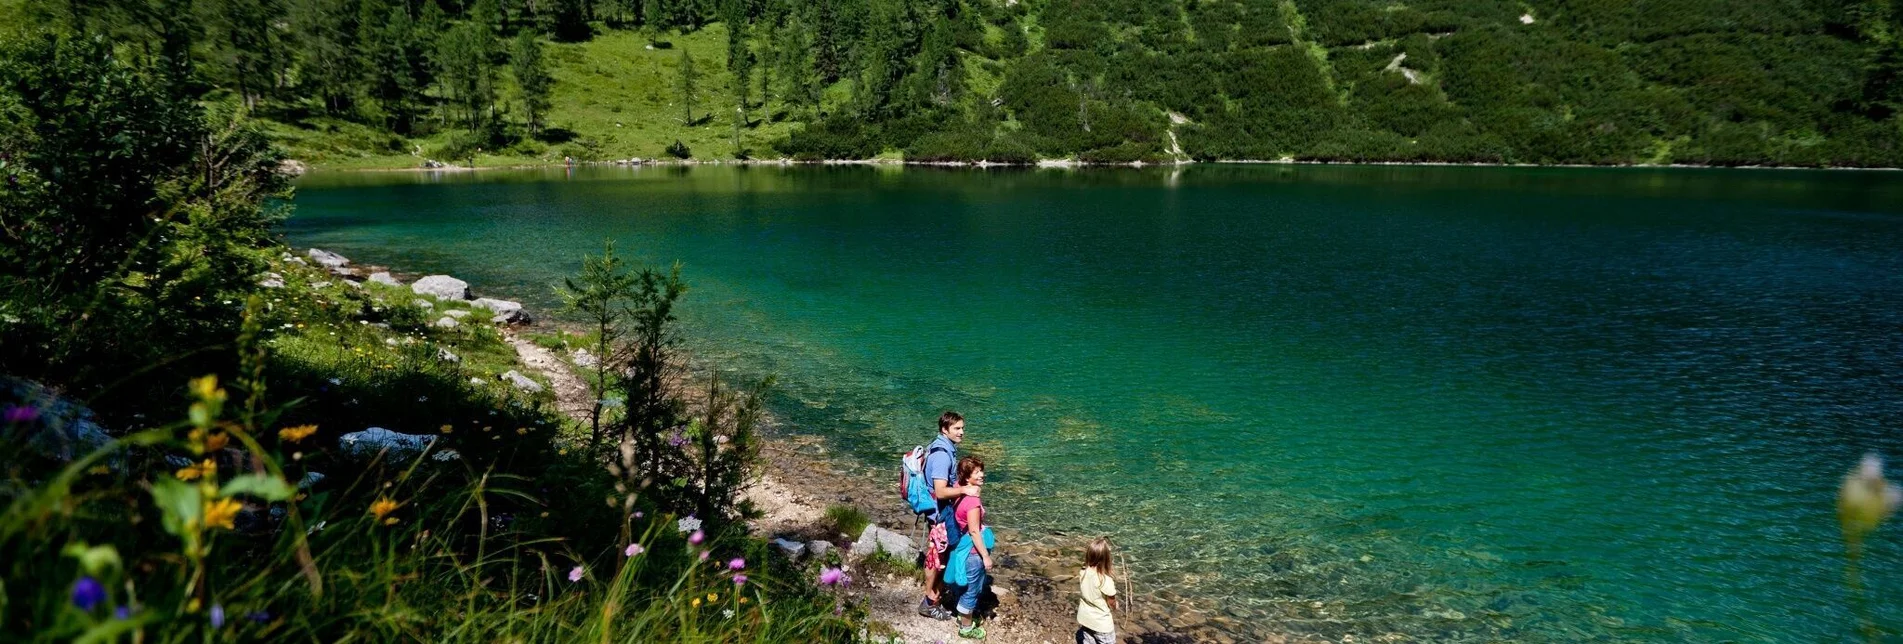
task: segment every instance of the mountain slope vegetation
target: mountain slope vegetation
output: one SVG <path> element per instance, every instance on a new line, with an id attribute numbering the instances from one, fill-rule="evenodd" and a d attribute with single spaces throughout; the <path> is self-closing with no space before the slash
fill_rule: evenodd
<path id="1" fill-rule="evenodd" d="M 182 91 L 244 103 L 277 126 L 270 130 L 302 158 L 332 164 L 404 165 L 423 157 L 480 163 L 663 156 L 845 158 L 1026 161 L 1049 157 L 1111 162 L 1193 159 L 1847 166 L 1903 166 L 1897 107 L 1903 103 L 1903 18 L 1889 2 L 1864 0 L 159 0 L 27 0 L 12 10 L 61 29 L 111 38 L 127 54 L 163 59 Z"/>

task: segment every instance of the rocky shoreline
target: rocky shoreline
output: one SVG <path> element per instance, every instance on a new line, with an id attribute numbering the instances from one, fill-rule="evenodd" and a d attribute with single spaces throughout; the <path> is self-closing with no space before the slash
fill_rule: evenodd
<path id="1" fill-rule="evenodd" d="M 900 507 L 892 487 L 895 474 L 831 452 L 820 437 L 791 430 L 769 416 L 763 432 L 761 476 L 746 495 L 764 515 L 750 524 L 758 537 L 800 544 L 819 542 L 850 549 L 854 535 L 828 534 L 824 515 L 828 506 L 843 505 L 860 509 L 885 538 L 900 540 L 915 551 L 922 535 L 911 514 Z M 1072 536 L 1033 533 L 995 525 L 1001 542 L 991 595 L 985 599 L 994 616 L 987 626 L 989 643 L 1058 643 L 1072 641 L 1075 629 L 1076 583 L 1081 561 L 1081 541 Z M 1308 642 L 1244 623 L 1182 597 L 1155 597 L 1139 585 L 1124 588 L 1125 606 L 1118 612 L 1119 636 L 1125 644 L 1172 644 L 1194 642 Z M 960 641 L 952 624 L 918 616 L 914 610 L 921 593 L 919 573 L 848 569 L 856 581 L 849 593 L 866 602 L 873 618 L 905 642 L 931 643 Z M 557 323 L 535 323 L 517 303 L 502 301 L 496 316 L 521 363 L 549 383 L 560 410 L 576 418 L 585 417 L 592 396 L 574 370 L 574 357 L 559 355 L 522 337 L 518 330 L 531 324 L 561 330 Z M 380 267 L 348 266 L 347 259 L 312 248 L 308 257 L 341 277 L 402 286 L 405 282 Z M 441 290 L 447 296 L 469 300 L 468 284 L 447 276 L 423 276 L 409 283 L 412 289 Z"/>

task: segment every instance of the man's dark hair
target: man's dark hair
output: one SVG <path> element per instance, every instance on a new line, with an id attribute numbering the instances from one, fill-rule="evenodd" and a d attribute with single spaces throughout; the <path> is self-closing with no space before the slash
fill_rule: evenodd
<path id="1" fill-rule="evenodd" d="M 938 422 L 938 426 L 941 433 L 949 429 L 949 427 L 955 423 L 963 421 L 964 417 L 957 412 L 948 410 L 942 413 Z"/>

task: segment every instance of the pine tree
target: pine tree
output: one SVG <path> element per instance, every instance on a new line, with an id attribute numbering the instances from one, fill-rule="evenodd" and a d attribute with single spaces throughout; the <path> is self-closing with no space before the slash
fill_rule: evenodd
<path id="1" fill-rule="evenodd" d="M 518 34 L 513 44 L 511 55 L 511 67 L 522 94 L 522 98 L 528 121 L 528 127 L 531 134 L 540 134 L 542 118 L 549 108 L 553 79 L 546 67 L 543 46 L 531 31 L 523 31 Z"/>
<path id="2" fill-rule="evenodd" d="M 454 109 L 460 110 L 461 121 L 471 132 L 478 131 L 484 120 L 484 114 L 494 103 L 493 69 L 489 62 L 493 53 L 494 37 L 486 25 L 474 21 L 456 24 L 439 40 L 436 60 L 440 87 Z"/>
<path id="3" fill-rule="evenodd" d="M 693 115 L 693 104 L 698 90 L 698 75 L 693 58 L 686 49 L 682 49 L 678 70 L 677 89 L 679 99 L 683 106 L 683 114 L 682 121 L 685 125 L 692 126 L 694 122 Z"/>
<path id="4" fill-rule="evenodd" d="M 351 0 L 306 0 L 295 5 L 291 18 L 298 47 L 298 76 L 300 89 L 318 98 L 323 111 L 332 115 L 345 115 L 357 93 L 359 54 L 357 39 L 358 10 Z"/>

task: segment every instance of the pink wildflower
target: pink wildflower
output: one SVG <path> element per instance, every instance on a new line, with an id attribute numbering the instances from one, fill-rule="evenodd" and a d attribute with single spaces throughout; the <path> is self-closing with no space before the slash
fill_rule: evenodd
<path id="1" fill-rule="evenodd" d="M 624 551 L 625 556 L 631 557 L 644 553 L 645 549 L 640 543 L 630 543 Z"/>
<path id="2" fill-rule="evenodd" d="M 584 577 L 585 571 L 583 566 L 577 565 L 569 572 L 568 579 L 572 582 L 579 582 Z"/>
<path id="3" fill-rule="evenodd" d="M 745 568 L 746 563 L 743 558 L 735 558 L 728 562 L 728 568 L 731 570 L 740 570 Z"/>

